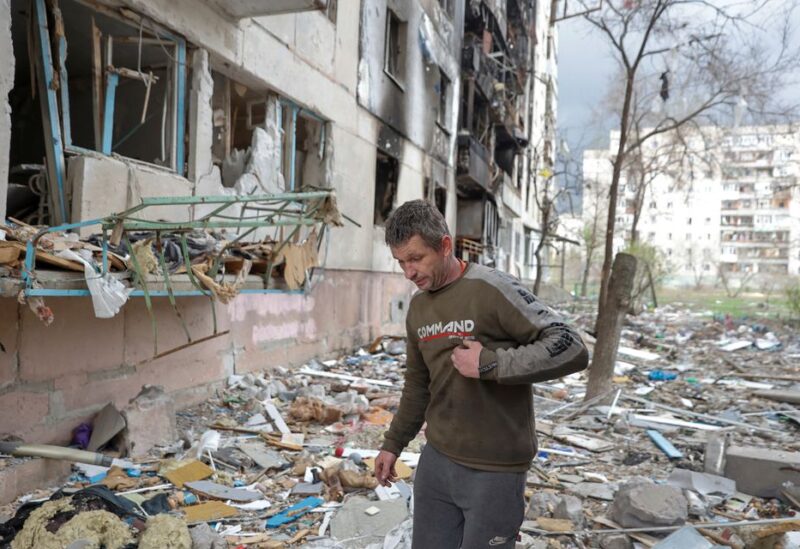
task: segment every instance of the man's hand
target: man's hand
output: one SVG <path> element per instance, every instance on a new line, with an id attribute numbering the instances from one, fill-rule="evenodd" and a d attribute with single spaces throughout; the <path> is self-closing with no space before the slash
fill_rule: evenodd
<path id="1" fill-rule="evenodd" d="M 473 340 L 464 340 L 461 346 L 455 348 L 451 356 L 451 360 L 455 368 L 465 377 L 478 379 L 480 376 L 479 372 L 480 358 L 480 354 L 483 347 L 481 343 Z"/>
<path id="2" fill-rule="evenodd" d="M 378 455 L 375 461 L 375 476 L 380 485 L 387 487 L 397 480 L 397 474 L 395 468 L 395 463 L 397 459 L 396 455 L 385 450 L 381 450 Z"/>

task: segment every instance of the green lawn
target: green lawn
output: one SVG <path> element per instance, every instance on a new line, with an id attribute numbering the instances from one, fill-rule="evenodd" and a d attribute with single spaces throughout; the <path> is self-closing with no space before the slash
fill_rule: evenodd
<path id="1" fill-rule="evenodd" d="M 686 306 L 696 311 L 710 311 L 716 314 L 730 313 L 734 318 L 752 317 L 788 318 L 789 310 L 786 304 L 786 294 L 776 291 L 768 297 L 758 293 L 744 293 L 734 297 L 728 297 L 722 289 L 707 289 L 697 290 L 681 288 L 661 288 L 658 293 L 659 305 L 673 304 Z"/>

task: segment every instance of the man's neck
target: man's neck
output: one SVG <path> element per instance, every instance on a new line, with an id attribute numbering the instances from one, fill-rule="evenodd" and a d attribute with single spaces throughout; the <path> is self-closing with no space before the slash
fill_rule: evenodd
<path id="1" fill-rule="evenodd" d="M 461 276 L 462 272 L 462 267 L 460 261 L 453 256 L 448 257 L 448 263 L 447 276 L 445 281 L 442 287 L 446 286 L 457 280 Z"/>

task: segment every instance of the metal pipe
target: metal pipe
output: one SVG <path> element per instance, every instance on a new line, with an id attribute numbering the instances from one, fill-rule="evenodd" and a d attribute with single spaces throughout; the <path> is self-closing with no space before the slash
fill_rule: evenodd
<path id="1" fill-rule="evenodd" d="M 36 444 L 30 444 L 11 442 L 0 442 L 0 453 L 4 453 L 17 457 L 40 457 L 50 459 L 63 460 L 108 467 L 115 465 L 125 468 L 131 468 L 136 466 L 131 462 L 110 457 L 103 454 L 76 449 L 50 445 Z"/>
<path id="2" fill-rule="evenodd" d="M 546 536 L 571 535 L 589 535 L 594 536 L 617 533 L 625 533 L 672 532 L 686 527 L 712 529 L 746 526 L 776 524 L 792 522 L 797 522 L 799 519 L 792 517 L 782 518 L 750 520 L 746 520 L 730 522 L 713 522 L 689 523 L 671 526 L 662 526 L 630 528 L 589 529 L 569 531 L 547 531 L 537 528 L 530 528 L 522 527 L 522 531 L 533 532 L 539 535 Z"/>

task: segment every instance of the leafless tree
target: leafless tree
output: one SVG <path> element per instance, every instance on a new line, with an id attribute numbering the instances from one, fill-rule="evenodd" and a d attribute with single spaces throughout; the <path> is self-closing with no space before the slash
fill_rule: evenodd
<path id="1" fill-rule="evenodd" d="M 534 180 L 533 187 L 534 197 L 539 215 L 539 239 L 534 249 L 535 267 L 535 277 L 533 289 L 534 295 L 539 293 L 544 274 L 542 258 L 542 252 L 549 245 L 559 226 L 559 218 L 557 208 L 558 201 L 567 191 L 563 186 L 559 186 L 556 178 L 560 173 L 543 172 L 541 181 Z"/>
<path id="2" fill-rule="evenodd" d="M 613 257 L 613 244 L 620 181 L 630 153 L 643 147 L 649 140 L 691 124 L 721 126 L 738 122 L 744 112 L 763 117 L 785 115 L 789 109 L 779 103 L 779 93 L 796 73 L 800 56 L 791 46 L 792 31 L 790 14 L 796 7 L 794 1 L 760 0 L 754 2 L 693 0 L 607 0 L 601 9 L 583 16 L 606 39 L 623 74 L 616 142 L 609 190 L 603 266 L 601 276 L 598 322 L 602 321 L 605 306 L 616 302 L 607 295 Z M 644 90 L 643 102 L 649 99 L 654 107 L 636 132 L 633 116 L 637 89 Z M 592 366 L 586 399 L 596 397 L 598 388 L 607 386 L 606 380 L 598 380 L 591 372 L 607 372 L 608 368 L 596 368 Z M 597 346 L 609 345 L 615 349 L 619 341 L 598 341 Z M 616 353 L 601 353 L 612 357 Z"/>
<path id="3" fill-rule="evenodd" d="M 583 186 L 583 229 L 581 235 L 581 241 L 583 249 L 584 261 L 580 290 L 582 298 L 586 296 L 589 277 L 593 266 L 596 253 L 601 245 L 600 223 L 604 213 L 603 188 L 598 181 L 586 181 Z"/>
<path id="4" fill-rule="evenodd" d="M 755 278 L 757 273 L 755 269 L 744 271 L 740 276 L 732 275 L 732 273 L 726 270 L 724 263 L 719 263 L 717 270 L 717 278 L 725 291 L 727 297 L 734 298 L 738 297 L 741 293 L 746 291 L 750 282 Z"/>
<path id="5" fill-rule="evenodd" d="M 551 246 L 560 224 L 559 213 L 559 203 L 564 199 L 569 200 L 571 210 L 571 190 L 576 184 L 580 177 L 577 171 L 578 163 L 570 156 L 570 152 L 564 148 L 563 140 L 557 158 L 557 170 L 553 172 L 545 169 L 533 178 L 533 195 L 539 214 L 539 239 L 534 249 L 535 265 L 535 277 L 533 290 L 534 294 L 538 294 L 542 283 L 544 274 L 542 258 L 542 253 L 546 248 Z"/>

